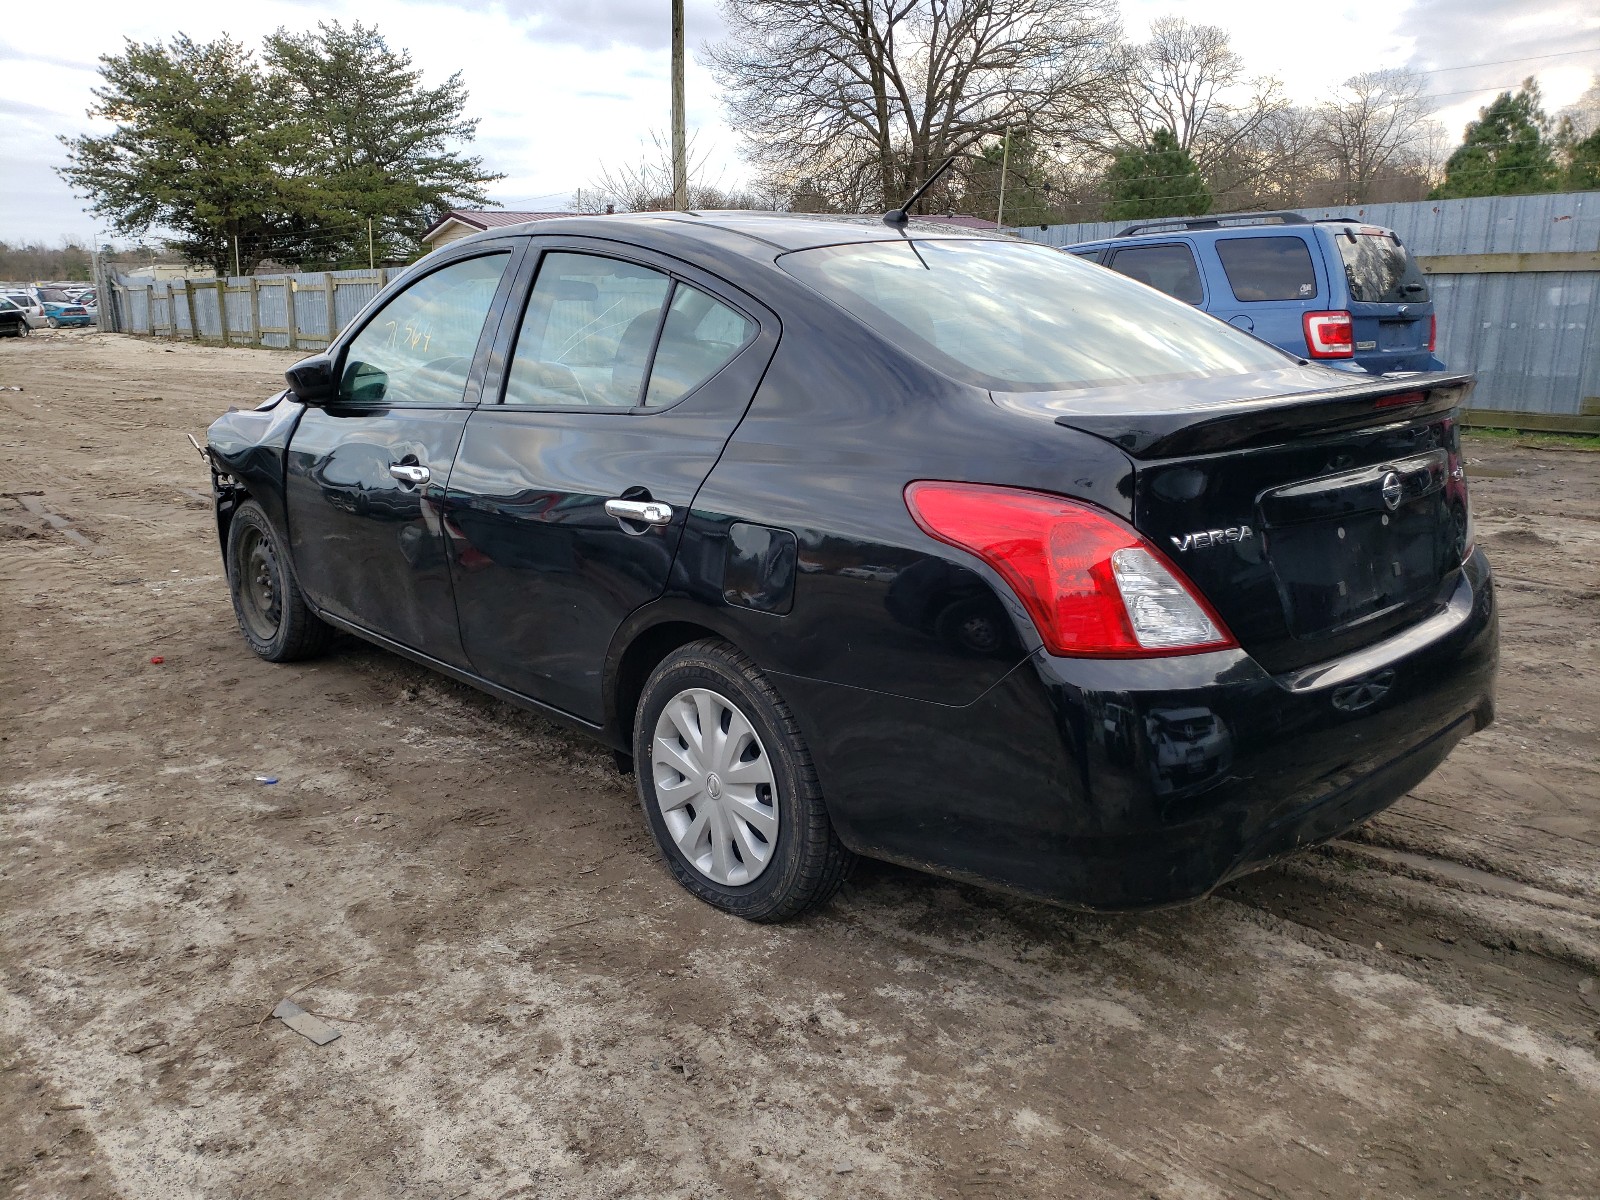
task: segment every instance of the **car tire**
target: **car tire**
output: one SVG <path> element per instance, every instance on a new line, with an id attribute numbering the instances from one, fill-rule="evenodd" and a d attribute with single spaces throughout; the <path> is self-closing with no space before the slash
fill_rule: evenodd
<path id="1" fill-rule="evenodd" d="M 47 318 L 47 323 L 50 328 L 55 329 L 60 327 L 60 321 L 55 317 L 51 316 Z"/>
<path id="2" fill-rule="evenodd" d="M 754 662 L 723 640 L 709 639 L 687 644 L 662 661 L 648 679 L 636 711 L 633 738 L 638 793 L 650 830 L 671 872 L 685 889 L 714 907 L 753 922 L 774 923 L 789 920 L 829 900 L 856 859 L 834 833 L 807 745 L 791 710 Z M 711 727 L 709 744 L 689 737 Z"/>
<path id="3" fill-rule="evenodd" d="M 257 501 L 246 501 L 235 511 L 228 530 L 226 564 L 236 619 L 248 645 L 261 658 L 270 662 L 291 662 L 315 657 L 326 651 L 334 631 L 309 609 L 295 579 L 284 542 Z"/>

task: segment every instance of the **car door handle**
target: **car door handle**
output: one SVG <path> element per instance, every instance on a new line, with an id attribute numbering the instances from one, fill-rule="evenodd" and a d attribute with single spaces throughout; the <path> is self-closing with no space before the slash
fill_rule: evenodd
<path id="1" fill-rule="evenodd" d="M 431 479 L 431 471 L 427 467 L 415 464 L 399 463 L 390 465 L 388 469 L 391 476 L 397 480 L 410 485 L 418 485 L 426 483 Z"/>
<path id="2" fill-rule="evenodd" d="M 618 519 L 652 525 L 665 525 L 671 522 L 673 515 L 673 509 L 665 503 L 654 501 L 639 501 L 619 499 L 610 499 L 605 502 L 604 507 L 606 513 Z"/>

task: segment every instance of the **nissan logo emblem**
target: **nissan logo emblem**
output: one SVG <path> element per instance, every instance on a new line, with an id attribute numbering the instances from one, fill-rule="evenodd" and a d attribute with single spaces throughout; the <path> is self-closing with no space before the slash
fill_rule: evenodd
<path id="1" fill-rule="evenodd" d="M 1403 498 L 1404 491 L 1401 480 L 1397 473 L 1390 471 L 1383 477 L 1381 485 L 1381 494 L 1386 508 L 1391 512 L 1397 509 Z"/>

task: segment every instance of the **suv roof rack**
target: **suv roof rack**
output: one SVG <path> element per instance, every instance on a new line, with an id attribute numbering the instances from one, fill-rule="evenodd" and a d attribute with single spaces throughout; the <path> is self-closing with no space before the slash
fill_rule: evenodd
<path id="1" fill-rule="evenodd" d="M 1142 231 L 1157 229 L 1192 230 L 1217 229 L 1239 224 L 1275 222 L 1281 224 L 1311 224 L 1313 220 L 1298 213 L 1287 211 L 1270 211 L 1187 218 L 1170 218 L 1131 225 L 1119 231 L 1113 236 L 1120 238 L 1134 235 Z"/>

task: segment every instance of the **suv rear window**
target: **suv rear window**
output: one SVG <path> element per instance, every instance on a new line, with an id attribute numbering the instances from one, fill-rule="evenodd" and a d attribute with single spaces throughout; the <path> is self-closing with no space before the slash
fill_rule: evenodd
<path id="1" fill-rule="evenodd" d="M 1333 237 L 1344 263 L 1352 300 L 1358 302 L 1387 303 L 1420 303 L 1429 300 L 1429 292 L 1420 270 L 1393 232 L 1349 228 L 1338 230 Z"/>
<path id="2" fill-rule="evenodd" d="M 1291 361 L 1282 352 L 1199 311 L 1048 247 L 1000 241 L 942 239 L 851 244 L 791 252 L 778 259 L 783 267 L 892 342 L 947 376 L 994 391 L 1049 391 L 1128 383 L 1245 374 L 1281 369 Z"/>
<path id="3" fill-rule="evenodd" d="M 1311 299 L 1317 294 L 1317 286 L 1312 260 L 1306 242 L 1298 236 L 1260 237 L 1219 239 L 1216 243 L 1217 252 L 1235 297 L 1242 302 Z"/>
<path id="4" fill-rule="evenodd" d="M 1203 300 L 1203 288 L 1193 254 L 1187 245 L 1175 243 L 1162 245 L 1131 247 L 1115 251 L 1107 264 L 1113 270 L 1154 287 L 1191 305 L 1199 305 Z"/>

